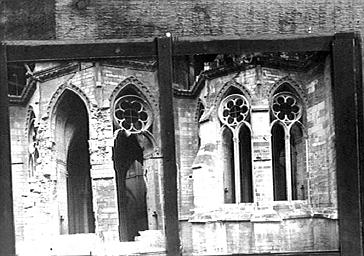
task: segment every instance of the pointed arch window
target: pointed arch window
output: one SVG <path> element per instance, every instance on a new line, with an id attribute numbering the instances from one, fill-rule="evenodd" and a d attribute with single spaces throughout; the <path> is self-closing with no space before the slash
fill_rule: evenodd
<path id="1" fill-rule="evenodd" d="M 273 174 L 274 200 L 278 201 L 283 200 L 305 200 L 307 197 L 307 186 L 306 157 L 306 140 L 304 136 L 304 128 L 302 122 L 304 114 L 304 109 L 301 99 L 288 90 L 284 90 L 275 94 L 270 103 L 271 115 L 272 154 Z"/>
<path id="2" fill-rule="evenodd" d="M 149 134 L 152 127 L 153 119 L 152 110 L 147 101 L 140 97 L 135 95 L 135 91 L 129 88 L 126 95 L 118 97 L 113 106 L 113 118 L 116 130 L 119 130 L 114 142 L 113 154 L 114 168 L 116 172 L 116 181 L 118 202 L 119 226 L 119 235 L 120 241 L 133 241 L 138 236 L 140 231 L 147 230 L 149 226 L 156 222 L 154 215 L 151 214 L 150 209 L 154 209 L 148 204 L 147 195 L 147 186 L 144 169 L 144 156 L 147 149 L 148 137 L 144 137 L 145 134 Z"/>
<path id="3" fill-rule="evenodd" d="M 223 125 L 222 136 L 222 143 L 224 162 L 224 199 L 225 203 L 230 203 L 253 202 L 252 166 L 251 147 L 251 131 L 249 122 L 250 114 L 250 106 L 248 101 L 242 94 L 232 94 L 223 99 L 218 110 L 218 115 L 220 120 Z"/>

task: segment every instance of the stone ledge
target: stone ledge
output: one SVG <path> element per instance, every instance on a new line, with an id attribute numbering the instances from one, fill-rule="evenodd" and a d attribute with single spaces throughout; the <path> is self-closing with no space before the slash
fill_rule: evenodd
<path id="1" fill-rule="evenodd" d="M 196 208 L 191 211 L 191 215 L 188 219 L 188 222 L 193 223 L 222 222 L 280 222 L 284 220 L 308 218 L 320 218 L 337 220 L 338 218 L 337 209 L 330 207 L 325 207 L 322 209 L 309 205 L 307 201 L 303 200 L 302 201 L 280 202 L 268 202 L 265 204 L 250 203 L 238 204 L 226 204 L 213 208 Z"/>

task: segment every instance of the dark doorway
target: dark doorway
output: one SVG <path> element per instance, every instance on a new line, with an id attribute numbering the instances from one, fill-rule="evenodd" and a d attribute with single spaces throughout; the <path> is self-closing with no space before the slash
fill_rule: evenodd
<path id="1" fill-rule="evenodd" d="M 128 136 L 123 132 L 119 132 L 115 141 L 113 154 L 114 166 L 116 173 L 116 179 L 118 195 L 119 223 L 119 236 L 121 241 L 134 241 L 134 238 L 139 235 L 138 231 L 148 230 L 146 195 L 146 187 L 143 172 L 143 150 L 138 143 L 137 136 L 143 136 L 133 134 Z"/>
<path id="2" fill-rule="evenodd" d="M 92 204 L 91 180 L 89 171 L 90 169 L 87 139 L 84 132 L 80 131 L 75 134 L 70 143 L 67 158 L 67 166 L 68 176 L 67 180 L 68 202 L 68 220 L 69 232 L 70 234 L 83 233 L 91 233 L 95 232 Z"/>
<path id="3" fill-rule="evenodd" d="M 68 231 L 64 232 L 71 234 L 84 233 L 95 233 L 95 221 L 93 212 L 92 197 L 92 191 L 90 173 L 90 167 L 89 146 L 88 142 L 89 136 L 89 126 L 87 109 L 84 103 L 78 95 L 69 90 L 65 90 L 59 101 L 56 114 L 56 132 L 58 152 L 58 157 L 61 162 L 65 160 L 65 165 L 67 176 L 66 180 L 67 194 L 67 201 Z"/>

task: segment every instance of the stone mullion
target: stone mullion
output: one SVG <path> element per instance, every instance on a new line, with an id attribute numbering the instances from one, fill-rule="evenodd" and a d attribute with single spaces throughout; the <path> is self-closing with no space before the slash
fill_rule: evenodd
<path id="1" fill-rule="evenodd" d="M 286 187 L 287 195 L 287 200 L 290 201 L 292 200 L 292 181 L 291 162 L 291 158 L 290 139 L 289 128 L 286 128 L 285 131 L 285 161 L 286 169 L 285 167 L 286 175 L 286 183 L 287 189 Z"/>
<path id="2" fill-rule="evenodd" d="M 234 138 L 233 137 L 234 149 L 234 172 L 235 182 L 234 180 L 235 186 L 235 203 L 241 203 L 241 190 L 240 185 L 241 187 L 240 172 L 240 157 L 239 138 L 239 133 L 237 129 L 233 134 Z"/>

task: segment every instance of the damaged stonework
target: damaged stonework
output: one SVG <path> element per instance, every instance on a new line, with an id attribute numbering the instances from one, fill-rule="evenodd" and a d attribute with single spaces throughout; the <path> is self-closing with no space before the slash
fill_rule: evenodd
<path id="1" fill-rule="evenodd" d="M 155 70 L 146 62 L 145 67 L 140 65 L 135 69 L 131 60 L 119 67 L 117 62 L 107 66 L 99 63 L 80 63 L 77 70 L 70 70 L 71 66 L 48 63 L 37 64 L 34 70 L 34 75 L 39 77 L 34 94 L 30 97 L 29 104 L 36 108 L 34 118 L 28 118 L 27 127 L 32 119 L 36 119 L 36 134 L 32 137 L 37 150 L 37 157 L 31 177 L 23 176 L 22 181 L 26 186 L 24 197 L 19 199 L 19 206 L 25 208 L 16 212 L 16 218 L 24 221 L 16 223 L 22 231 L 17 247 L 20 254 L 26 252 L 26 248 L 38 246 L 38 252 L 64 251 L 59 243 L 39 245 L 41 240 L 71 242 L 73 236 L 90 251 L 100 251 L 107 243 L 114 251 L 120 248 L 131 253 L 155 252 L 163 256 L 165 239 L 162 231 L 164 226 L 162 184 L 163 168 L 160 150 L 158 93 Z M 114 118 L 114 104 L 118 98 L 133 93 L 149 102 L 154 117 L 153 122 L 141 140 L 142 152 L 141 177 L 135 167 L 126 167 L 127 175 L 127 204 L 131 204 L 133 200 L 144 200 L 146 226 L 142 228 L 137 225 L 129 227 L 136 232 L 123 243 L 117 244 L 125 238 L 120 237 L 121 227 L 120 180 L 118 182 L 115 167 L 115 133 L 117 129 Z M 125 215 L 130 223 L 134 217 L 131 212 Z M 24 164 L 24 173 L 28 173 L 32 166 Z M 145 190 L 138 192 L 140 185 L 145 186 Z M 141 212 L 135 207 L 134 213 Z M 86 241 L 96 240 L 90 244 Z"/>
<path id="2" fill-rule="evenodd" d="M 301 56 L 285 53 L 270 54 L 254 53 L 238 57 L 219 55 L 214 59 L 210 56 L 199 66 L 189 66 L 199 76 L 189 76 L 190 85 L 183 79 L 184 73 L 179 74 L 173 84 L 175 121 L 178 206 L 178 214 L 183 255 L 190 255 L 330 250 L 338 250 L 338 230 L 335 153 L 335 140 L 329 57 L 309 53 Z M 36 64 L 33 71 L 32 93 L 17 97 L 11 108 L 13 159 L 17 245 L 19 255 L 25 255 L 29 248 L 45 255 L 51 251 L 58 254 L 76 252 L 86 254 L 111 253 L 164 255 L 165 251 L 163 196 L 162 190 L 164 170 L 160 146 L 160 135 L 158 79 L 155 60 L 131 60 L 98 62 L 52 63 Z M 190 56 L 187 64 L 180 59 L 179 65 L 186 67 L 198 59 Z M 71 247 L 76 243 L 81 252 Z M 21 100 L 26 106 L 15 105 Z M 41 243 L 46 237 L 49 243 Z"/>

